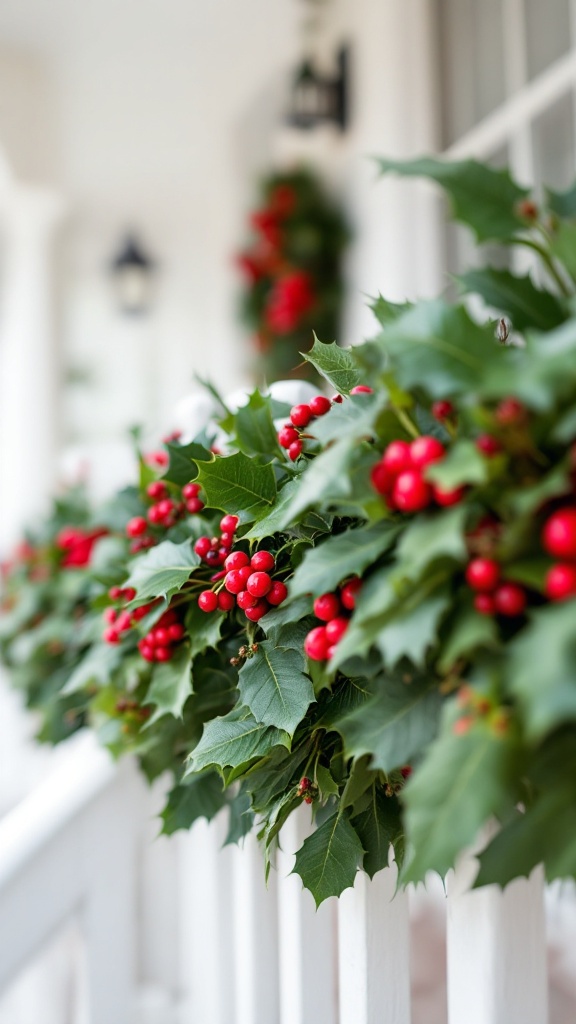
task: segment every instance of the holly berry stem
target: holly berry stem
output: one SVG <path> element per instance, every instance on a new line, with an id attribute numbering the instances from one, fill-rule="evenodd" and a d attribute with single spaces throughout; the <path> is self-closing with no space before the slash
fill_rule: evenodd
<path id="1" fill-rule="evenodd" d="M 420 432 L 411 418 L 405 411 L 392 403 L 391 407 L 397 418 L 408 434 L 416 439 L 420 436 Z"/>

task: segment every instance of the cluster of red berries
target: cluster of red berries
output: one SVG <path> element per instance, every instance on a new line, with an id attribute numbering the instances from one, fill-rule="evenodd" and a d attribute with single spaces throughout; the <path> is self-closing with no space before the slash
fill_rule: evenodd
<path id="1" fill-rule="evenodd" d="M 224 559 L 223 588 L 218 593 L 214 590 L 205 590 L 198 596 L 198 606 L 205 612 L 209 613 L 217 611 L 229 612 L 237 605 L 251 622 L 258 622 L 271 607 L 279 606 L 287 597 L 287 589 L 284 583 L 278 580 L 273 580 L 270 574 L 275 568 L 275 557 L 268 551 L 263 549 L 258 551 L 251 557 L 242 550 L 233 551 Z"/>
<path id="2" fill-rule="evenodd" d="M 485 615 L 493 615 L 497 614 L 507 617 L 517 617 L 524 612 L 527 602 L 527 594 L 525 588 L 518 583 L 503 579 L 500 565 L 495 559 L 486 557 L 478 557 L 471 560 L 466 569 L 466 580 L 471 589 L 475 591 L 474 606 L 479 613 Z"/>
<path id="3" fill-rule="evenodd" d="M 390 443 L 385 450 L 380 460 L 371 470 L 371 482 L 376 491 L 383 497 L 390 508 L 406 513 L 411 513 L 423 510 L 433 503 L 444 507 L 454 505 L 461 501 L 466 490 L 462 486 L 448 491 L 433 483 L 429 483 L 424 476 L 428 466 L 442 460 L 447 453 L 443 444 L 433 436 L 424 435 L 411 442 L 396 440 Z"/>
<path id="4" fill-rule="evenodd" d="M 576 506 L 567 506 L 559 509 L 551 514 L 545 522 L 542 533 L 542 543 L 546 552 L 554 558 L 560 560 L 553 564 L 547 573 L 544 588 L 546 596 L 552 601 L 560 601 L 576 596 Z"/>
<path id="5" fill-rule="evenodd" d="M 237 527 L 240 519 L 235 515 L 227 514 L 220 520 L 220 534 L 211 538 L 206 535 L 200 536 L 194 545 L 194 550 L 205 564 L 214 568 L 223 565 L 233 546 Z"/>
<path id="6" fill-rule="evenodd" d="M 104 612 L 104 620 L 108 624 L 103 634 L 103 639 L 110 644 L 116 644 L 120 642 L 122 635 L 130 630 L 140 619 L 144 618 L 157 602 L 152 602 L 129 611 L 124 607 L 107 607 Z M 118 586 L 112 586 L 108 593 L 110 600 L 127 604 L 136 598 L 136 591 L 133 587 L 122 588 Z"/>
<path id="7" fill-rule="evenodd" d="M 330 592 L 323 594 L 314 601 L 314 614 L 325 624 L 313 628 L 307 635 L 304 642 L 304 651 L 312 661 L 324 661 L 332 658 L 336 646 L 348 629 L 349 619 L 345 612 L 352 612 L 362 583 L 358 577 L 354 577 L 341 586 L 338 593 Z"/>
<path id="8" fill-rule="evenodd" d="M 199 497 L 200 485 L 196 483 L 187 483 L 182 489 L 182 500 L 175 500 L 170 495 L 167 486 L 160 480 L 149 483 L 146 489 L 146 495 L 152 502 L 146 516 L 137 516 L 130 519 L 126 527 L 126 534 L 133 542 L 130 549 L 133 554 L 156 545 L 156 537 L 149 532 L 150 526 L 158 528 L 168 529 L 175 525 L 186 512 L 193 514 L 199 513 L 204 507 L 204 503 Z"/>
<path id="9" fill-rule="evenodd" d="M 342 395 L 339 394 L 330 399 L 322 395 L 318 395 L 311 399 L 309 403 L 296 405 L 292 407 L 290 414 L 290 423 L 283 427 L 277 435 L 280 446 L 286 450 L 291 461 L 296 461 L 302 453 L 304 445 L 303 439 L 306 435 L 302 433 L 315 418 L 322 416 L 329 412 L 334 402 L 340 404 L 343 400 Z M 369 386 L 359 385 L 351 390 L 350 394 L 373 393 Z"/>
<path id="10" fill-rule="evenodd" d="M 471 686 L 463 685 L 458 692 L 457 703 L 461 713 L 454 722 L 452 728 L 453 733 L 458 736 L 465 736 L 477 722 L 483 721 L 495 735 L 503 736 L 509 731 L 510 717 L 508 709 L 498 705 L 495 701 L 477 692 Z"/>
<path id="11" fill-rule="evenodd" d="M 185 633 L 184 627 L 179 621 L 176 612 L 169 608 L 160 618 L 153 628 L 138 642 L 138 649 L 142 657 L 149 662 L 169 662 L 174 655 L 174 647 L 183 640 Z"/>
<path id="12" fill-rule="evenodd" d="M 318 792 L 318 786 L 308 777 L 301 778 L 297 788 L 296 795 L 304 800 L 305 803 L 310 804 L 312 803 Z"/>
<path id="13" fill-rule="evenodd" d="M 60 564 L 67 568 L 80 568 L 89 564 L 94 544 L 100 538 L 106 535 L 108 531 L 103 528 L 98 528 L 88 531 L 79 527 L 67 526 L 60 530 L 56 538 L 56 546 L 65 553 Z"/>

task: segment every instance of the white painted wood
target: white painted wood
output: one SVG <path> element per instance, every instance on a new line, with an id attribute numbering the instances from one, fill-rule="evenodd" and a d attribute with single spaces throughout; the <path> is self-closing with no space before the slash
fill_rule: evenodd
<path id="1" fill-rule="evenodd" d="M 278 926 L 276 880 L 275 874 L 271 873 L 267 889 L 265 884 L 263 856 L 255 836 L 248 835 L 242 847 L 234 848 L 234 933 L 235 1007 L 234 1024 L 279 1024 L 278 980 Z"/>
<path id="2" fill-rule="evenodd" d="M 510 884 L 503 893 L 496 885 L 469 892 L 478 864 L 470 854 L 464 854 L 448 882 L 448 923 L 447 928 L 449 1024 L 546 1024 L 548 1019 L 547 1006 L 546 951 L 542 871 L 536 868 L 529 880 L 519 879 Z"/>
<path id="3" fill-rule="evenodd" d="M 334 1024 L 337 1020 L 336 989 L 337 929 L 335 900 L 326 901 L 317 911 L 311 893 L 303 889 L 301 879 L 292 873 L 295 854 L 311 831 L 309 808 L 302 807 L 298 812 L 291 815 L 281 832 L 280 840 L 281 848 L 277 858 L 279 931 L 280 1024 Z"/>
<path id="4" fill-rule="evenodd" d="M 353 889 L 347 890 L 341 895 L 338 910 L 339 936 L 340 1024 L 410 1024 L 409 924 L 407 894 L 401 891 L 394 896 L 396 881 L 396 867 L 391 867 L 378 873 L 371 882 L 365 874 L 359 872 Z"/>

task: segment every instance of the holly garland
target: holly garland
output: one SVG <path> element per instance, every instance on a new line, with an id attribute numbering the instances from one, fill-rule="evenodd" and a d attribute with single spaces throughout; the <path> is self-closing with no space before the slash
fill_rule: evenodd
<path id="1" fill-rule="evenodd" d="M 378 298 L 372 307 L 381 328 L 374 339 L 349 351 L 317 341 L 304 356 L 335 392 L 289 408 L 258 392 L 220 424 L 228 439 L 220 455 L 209 433 L 186 446 L 172 439 L 156 471 L 141 459 L 139 485 L 123 492 L 95 517 L 108 534 L 95 541 L 89 566 L 58 571 L 82 573 L 89 598 L 85 613 L 99 620 L 99 638 L 88 645 L 53 696 L 55 712 L 89 719 L 114 752 L 135 751 L 149 779 L 169 768 L 175 779 L 163 817 L 168 834 L 229 804 L 231 842 L 255 827 L 270 865 L 283 823 L 303 803 L 310 807 L 315 829 L 297 854 L 295 869 L 318 903 L 351 885 L 359 868 L 372 875 L 387 865 L 391 845 L 404 883 L 421 880 L 430 869 L 444 874 L 490 818 L 501 827 L 481 854 L 477 884 L 506 883 L 543 861 L 548 878 L 576 876 L 574 813 L 576 790 L 576 319 L 572 313 L 576 282 L 576 192 L 548 193 L 541 209 L 508 175 L 469 161 L 457 165 L 428 160 L 383 165 L 383 171 L 428 175 L 448 189 L 457 218 L 471 226 L 479 240 L 529 248 L 539 259 L 534 278 L 487 266 L 461 275 L 462 303 L 439 300 L 400 305 Z M 21 611 L 31 579 L 19 595 L 14 587 L 2 651 L 7 658 L 38 625 Z M 472 318 L 465 303 L 474 292 L 497 317 Z"/>
<path id="2" fill-rule="evenodd" d="M 300 361 L 300 351 L 309 347 L 313 329 L 323 338 L 338 338 L 340 311 L 343 293 L 341 261 L 348 234 L 343 215 L 312 171 L 302 170 L 272 174 L 261 183 L 261 205 L 250 214 L 250 243 L 235 259 L 244 279 L 241 307 L 244 321 L 252 332 L 256 351 L 255 367 L 260 380 L 273 380 L 284 375 L 315 376 L 313 365 Z"/>

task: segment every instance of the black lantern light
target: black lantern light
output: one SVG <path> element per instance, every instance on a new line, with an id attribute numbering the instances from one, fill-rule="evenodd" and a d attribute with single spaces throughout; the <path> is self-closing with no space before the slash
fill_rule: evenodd
<path id="1" fill-rule="evenodd" d="M 111 268 L 119 309 L 126 315 L 142 315 L 147 313 L 150 307 L 152 278 L 154 267 L 154 263 L 146 253 L 134 234 L 128 234 L 125 239 L 117 255 L 112 261 Z"/>
<path id="2" fill-rule="evenodd" d="M 290 109 L 287 116 L 287 121 L 291 126 L 299 129 L 308 130 L 324 123 L 334 123 L 342 132 L 346 128 L 348 120 L 348 86 L 349 52 L 347 47 L 342 47 L 338 52 L 336 73 L 332 75 L 323 75 L 316 70 L 310 58 L 303 60 L 293 80 Z"/>

